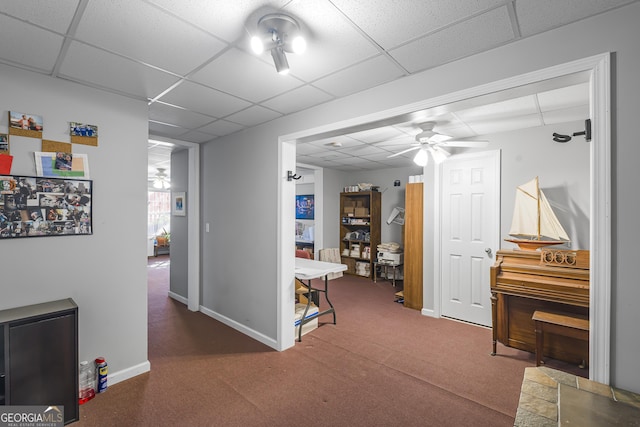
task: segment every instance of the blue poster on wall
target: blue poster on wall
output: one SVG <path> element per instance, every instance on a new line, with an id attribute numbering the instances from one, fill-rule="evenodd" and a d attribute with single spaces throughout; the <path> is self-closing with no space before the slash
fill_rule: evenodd
<path id="1" fill-rule="evenodd" d="M 296 219 L 314 219 L 314 195 L 296 195 Z"/>

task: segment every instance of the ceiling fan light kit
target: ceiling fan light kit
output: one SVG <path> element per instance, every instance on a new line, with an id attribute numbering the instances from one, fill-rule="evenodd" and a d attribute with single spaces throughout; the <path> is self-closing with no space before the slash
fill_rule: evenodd
<path id="1" fill-rule="evenodd" d="M 452 154 L 443 147 L 482 148 L 488 146 L 488 141 L 478 140 L 457 140 L 450 136 L 434 131 L 437 122 L 430 121 L 418 125 L 420 132 L 414 136 L 415 141 L 410 148 L 388 156 L 389 158 L 397 156 L 411 151 L 418 150 L 413 160 L 416 165 L 425 167 L 428 162 L 429 152 L 435 162 L 439 164 L 446 160 Z"/>
<path id="2" fill-rule="evenodd" d="M 413 160 L 416 165 L 425 167 L 428 163 L 428 157 L 427 150 L 425 149 L 420 149 L 417 153 Z"/>
<path id="3" fill-rule="evenodd" d="M 155 176 L 153 183 L 153 187 L 157 189 L 169 189 L 170 187 L 170 183 L 167 175 L 164 168 L 157 168 L 158 171 Z"/>
<path id="4" fill-rule="evenodd" d="M 287 74 L 289 71 L 289 66 L 285 52 L 300 54 L 306 50 L 306 41 L 300 31 L 300 27 L 297 21 L 293 18 L 284 14 L 275 13 L 263 16 L 258 22 L 257 27 L 257 34 L 252 37 L 250 42 L 253 52 L 257 54 L 261 54 L 266 50 L 270 50 L 277 72 L 281 74 Z"/>

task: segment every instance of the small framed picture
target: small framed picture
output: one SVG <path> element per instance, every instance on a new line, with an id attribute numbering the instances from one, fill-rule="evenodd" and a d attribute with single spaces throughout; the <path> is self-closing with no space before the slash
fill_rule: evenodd
<path id="1" fill-rule="evenodd" d="M 9 135 L 4 133 L 0 133 L 0 154 L 10 154 L 9 143 Z"/>
<path id="2" fill-rule="evenodd" d="M 186 216 L 186 192 L 173 192 L 172 195 L 172 214 L 175 216 Z"/>

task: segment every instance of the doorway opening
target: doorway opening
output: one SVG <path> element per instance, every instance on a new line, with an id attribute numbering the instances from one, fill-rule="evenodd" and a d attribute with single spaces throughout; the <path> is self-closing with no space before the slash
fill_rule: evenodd
<path id="1" fill-rule="evenodd" d="M 281 136 L 279 140 L 279 174 L 281 178 L 278 184 L 279 217 L 277 238 L 279 258 L 278 269 L 278 322 L 279 326 L 278 343 L 279 348 L 288 348 L 294 344 L 293 334 L 288 334 L 283 326 L 292 315 L 292 309 L 286 303 L 288 297 L 285 291 L 294 281 L 294 255 L 282 249 L 294 246 L 293 216 L 286 213 L 294 211 L 294 198 L 286 183 L 287 171 L 295 168 L 295 146 L 297 141 L 323 134 L 348 133 L 350 129 L 374 128 L 395 119 L 411 117 L 417 112 L 461 102 L 473 102 L 482 97 L 499 97 L 503 91 L 527 91 L 530 86 L 572 77 L 580 73 L 588 73 L 590 84 L 590 103 L 591 117 L 594 129 L 591 147 L 590 202 L 590 263 L 591 267 L 590 290 L 590 379 L 607 384 L 609 380 L 610 341 L 611 241 L 610 232 L 611 168 L 610 161 L 611 141 L 610 118 L 610 54 L 606 53 L 528 73 L 453 93 L 395 109 L 381 112 L 293 134 Z M 439 286 L 431 275 L 434 268 L 425 268 L 424 287 L 425 301 L 436 302 L 440 300 Z M 434 249 L 425 252 L 424 264 L 433 267 L 435 260 Z M 440 317 L 440 307 L 434 306 L 429 309 L 423 309 L 423 314 Z M 434 228 L 433 218 L 428 218 L 425 211 L 425 223 Z M 429 233 L 425 233 L 425 249 L 433 243 L 427 241 Z"/>

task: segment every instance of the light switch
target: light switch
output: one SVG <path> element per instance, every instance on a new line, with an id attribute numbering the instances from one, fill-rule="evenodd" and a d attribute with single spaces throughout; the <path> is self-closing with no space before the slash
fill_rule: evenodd
<path id="1" fill-rule="evenodd" d="M 209 225 L 209 223 L 206 223 L 205 226 L 205 230 L 208 234 L 209 232 L 209 228 L 210 230 Z"/>

